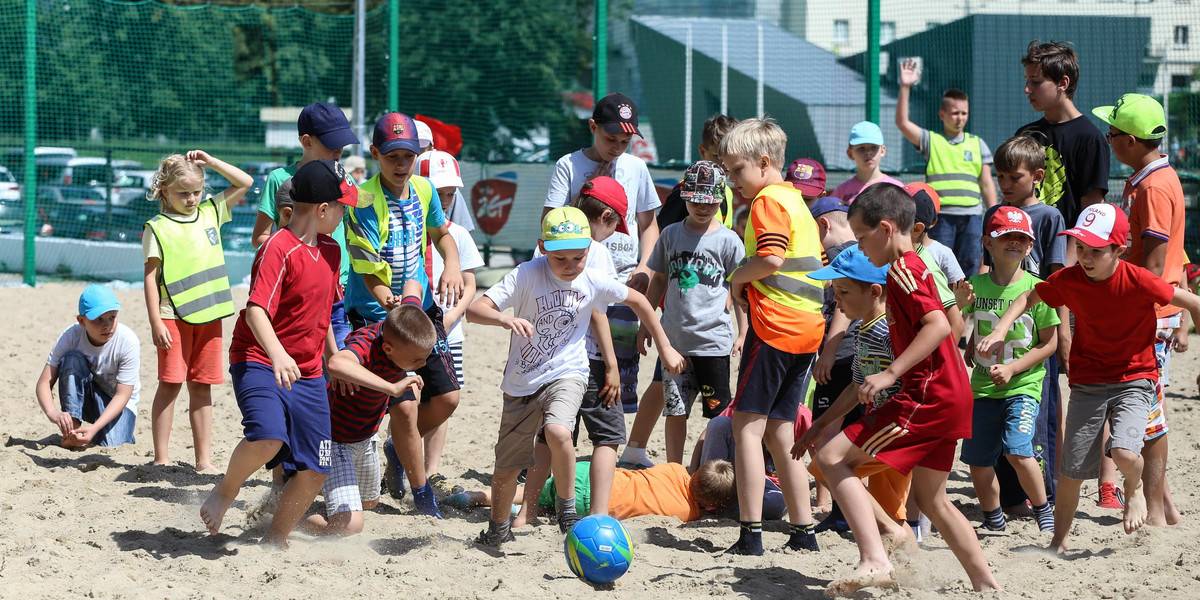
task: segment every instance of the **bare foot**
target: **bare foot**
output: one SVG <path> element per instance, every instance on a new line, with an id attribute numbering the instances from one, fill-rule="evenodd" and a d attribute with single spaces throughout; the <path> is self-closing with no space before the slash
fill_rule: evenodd
<path id="1" fill-rule="evenodd" d="M 161 459 L 163 460 L 155 460 L 150 464 L 153 466 L 168 466 L 169 464 L 169 460 L 165 459 Z"/>
<path id="2" fill-rule="evenodd" d="M 881 538 L 884 546 L 885 551 L 890 559 L 899 552 L 909 556 L 916 556 L 919 552 L 919 548 L 915 536 L 912 532 L 911 528 L 904 527 L 904 532 L 897 536 L 890 533 L 882 534 Z"/>
<path id="3" fill-rule="evenodd" d="M 1135 486 L 1129 486 L 1130 482 L 1126 479 L 1126 502 L 1123 519 L 1124 529 L 1127 534 L 1132 533 L 1140 528 L 1146 523 L 1148 512 L 1146 501 L 1140 481 L 1136 482 Z"/>
<path id="4" fill-rule="evenodd" d="M 74 449 L 86 446 L 87 444 L 81 442 L 72 434 L 63 437 L 60 444 L 61 447 L 69 449 Z"/>
<path id="5" fill-rule="evenodd" d="M 234 499 L 234 497 L 226 497 L 218 492 L 219 484 L 213 488 L 200 510 L 200 515 L 210 534 L 215 535 L 219 532 L 224 516 Z"/>
<path id="6" fill-rule="evenodd" d="M 999 584 L 994 578 L 991 573 L 988 573 L 988 577 L 983 580 L 973 582 L 973 589 L 977 592 L 981 592 L 987 590 L 1003 590 Z"/>
<path id="7" fill-rule="evenodd" d="M 278 550 L 287 550 L 290 546 L 286 538 L 278 539 L 268 534 L 261 539 L 259 543 L 262 546 L 266 546 Z"/>
<path id="8" fill-rule="evenodd" d="M 857 571 L 853 576 L 830 583 L 826 590 L 826 595 L 830 597 L 845 596 L 849 595 L 860 589 L 868 587 L 896 587 L 896 582 L 889 564 L 888 570 L 878 570 L 870 569 Z"/>
<path id="9" fill-rule="evenodd" d="M 202 465 L 198 463 L 195 467 L 196 472 L 203 474 L 221 474 L 221 472 L 210 463 Z"/>
<path id="10" fill-rule="evenodd" d="M 1060 555 L 1064 554 L 1068 550 L 1068 545 L 1066 541 L 1066 533 L 1062 533 L 1061 540 L 1057 532 L 1051 543 L 1047 549 L 1051 552 Z"/>

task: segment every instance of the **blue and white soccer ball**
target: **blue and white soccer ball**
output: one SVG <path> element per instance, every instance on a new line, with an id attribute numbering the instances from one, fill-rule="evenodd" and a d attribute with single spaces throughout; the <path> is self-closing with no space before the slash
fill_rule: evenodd
<path id="1" fill-rule="evenodd" d="M 632 560 L 632 542 L 628 532 L 618 520 L 606 515 L 593 515 L 584 518 L 574 525 L 564 543 L 564 549 L 571 571 L 577 576 L 595 584 L 605 584 L 610 583 L 621 577 L 628 569 Z"/>

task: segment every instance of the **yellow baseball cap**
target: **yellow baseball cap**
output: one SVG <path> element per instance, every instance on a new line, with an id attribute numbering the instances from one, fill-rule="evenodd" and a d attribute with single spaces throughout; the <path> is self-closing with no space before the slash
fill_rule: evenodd
<path id="1" fill-rule="evenodd" d="M 573 207 L 560 207 L 551 210 L 542 221 L 542 238 L 544 250 L 548 252 L 563 250 L 573 250 L 587 248 L 591 242 L 590 226 L 585 215 L 580 209 Z"/>
<path id="2" fill-rule="evenodd" d="M 1161 104 L 1153 98 L 1140 94 L 1130 93 L 1125 95 L 1114 105 L 1094 108 L 1092 112 L 1098 118 L 1119 130 L 1144 140 L 1160 139 L 1165 135 L 1166 125 L 1164 110 Z"/>

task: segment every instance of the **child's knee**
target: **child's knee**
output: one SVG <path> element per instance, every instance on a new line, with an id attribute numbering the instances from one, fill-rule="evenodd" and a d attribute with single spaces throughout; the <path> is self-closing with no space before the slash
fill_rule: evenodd
<path id="1" fill-rule="evenodd" d="M 454 411 L 458 407 L 460 400 L 460 393 L 456 390 L 432 398 L 431 401 L 444 410 Z"/>
<path id="2" fill-rule="evenodd" d="M 545 424 L 543 431 L 548 445 L 553 446 L 571 443 L 571 430 L 561 424 Z"/>
<path id="3" fill-rule="evenodd" d="M 372 510 L 376 508 L 379 503 L 379 498 L 374 500 L 366 500 L 362 501 L 363 510 Z"/>
<path id="4" fill-rule="evenodd" d="M 403 425 L 406 430 L 410 427 L 416 427 L 419 406 L 417 401 L 402 401 L 395 404 L 389 408 L 389 414 L 392 418 L 394 423 Z"/>

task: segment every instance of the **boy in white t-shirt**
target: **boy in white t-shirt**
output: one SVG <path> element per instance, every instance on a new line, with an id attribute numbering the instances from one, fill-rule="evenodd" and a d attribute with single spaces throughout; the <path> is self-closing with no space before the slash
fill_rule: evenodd
<path id="1" fill-rule="evenodd" d="M 462 298 L 468 300 L 452 304 L 445 297 L 435 295 L 435 299 L 442 312 L 443 323 L 447 332 L 446 341 L 448 351 L 453 361 L 454 373 L 460 387 L 466 385 L 463 370 L 463 317 L 470 301 L 476 294 L 475 269 L 484 266 L 483 260 L 468 230 L 454 221 L 449 221 L 449 232 L 458 249 L 459 263 L 463 284 Z M 436 192 L 444 212 L 448 215 L 458 192 L 464 186 L 457 160 L 447 152 L 431 150 L 421 156 L 418 172 L 429 179 Z M 451 484 L 440 471 L 440 463 L 448 429 L 448 419 L 424 436 L 425 468 L 428 482 L 438 491 L 445 494 L 460 493 L 463 488 Z M 436 288 L 441 279 L 444 269 L 444 262 L 440 254 L 434 250 L 431 243 L 426 253 L 430 260 L 430 280 Z"/>
<path id="2" fill-rule="evenodd" d="M 621 280 L 640 293 L 646 293 L 651 273 L 646 264 L 659 235 L 654 213 L 661 203 L 645 161 L 626 152 L 635 134 L 639 136 L 637 108 L 631 99 L 621 93 L 613 93 L 597 101 L 589 127 L 594 139 L 591 146 L 561 157 L 556 164 L 549 186 L 543 212 L 543 218 L 553 208 L 565 206 L 579 193 L 585 182 L 600 176 L 609 176 L 623 187 L 627 200 L 622 230 L 602 241 L 609 249 Z M 638 354 L 636 348 L 638 321 L 627 307 L 615 306 L 609 309 L 608 316 L 622 381 L 621 395 L 625 413 L 636 412 L 637 394 Z"/>
<path id="3" fill-rule="evenodd" d="M 566 533 L 578 519 L 574 500 L 575 462 L 571 433 L 586 388 L 589 370 L 584 338 L 593 309 L 622 302 L 649 324 L 665 370 L 676 375 L 683 369 L 683 358 L 672 348 L 644 296 L 600 272 L 585 266 L 592 241 L 588 221 L 580 209 L 568 207 L 551 210 L 543 220 L 539 247 L 546 255 L 521 264 L 468 308 L 467 317 L 471 322 L 511 329 L 509 356 L 501 386 L 504 398 L 492 485 L 493 504 L 488 527 L 475 541 L 492 548 L 512 539 L 510 510 L 520 470 L 534 465 L 534 441 L 541 428 L 551 452 L 552 469 L 559 486 L 556 499 L 560 531 Z M 512 307 L 513 315 L 500 312 Z"/>
<path id="4" fill-rule="evenodd" d="M 77 322 L 66 329 L 59 337 L 36 384 L 36 397 L 47 418 L 60 429 L 62 447 L 73 448 L 91 445 L 114 446 L 135 442 L 134 429 L 140 386 L 140 341 L 129 327 L 117 322 L 120 306 L 113 292 L 105 286 L 91 285 L 80 295 Z M 56 409 L 52 390 L 56 382 L 59 390 L 59 401 Z"/>

